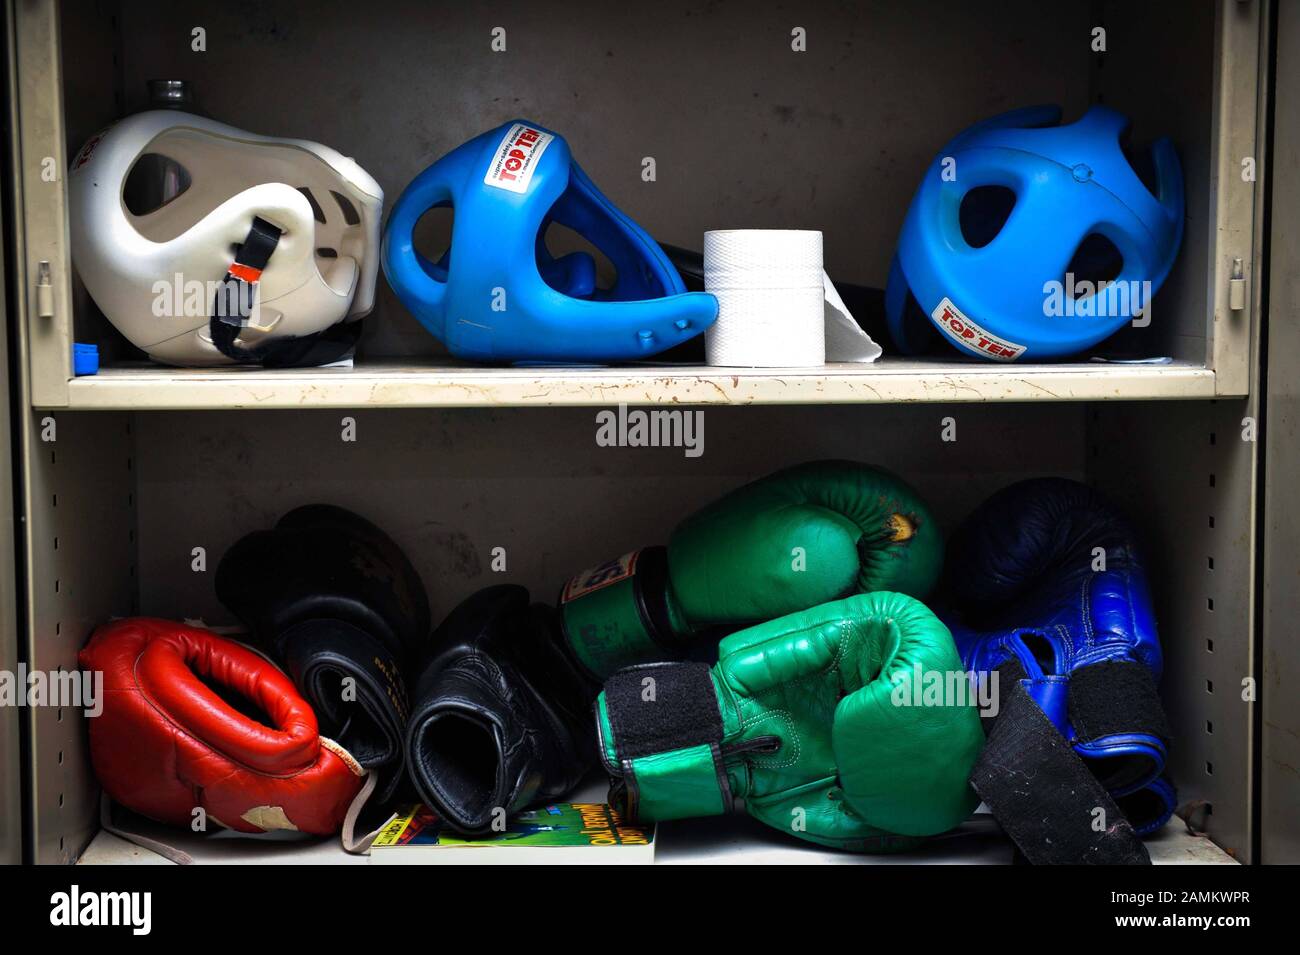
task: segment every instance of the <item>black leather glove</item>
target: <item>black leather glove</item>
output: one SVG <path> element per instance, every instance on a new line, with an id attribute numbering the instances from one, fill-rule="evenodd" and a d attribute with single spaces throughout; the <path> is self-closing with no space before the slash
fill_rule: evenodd
<path id="1" fill-rule="evenodd" d="M 430 625 L 429 603 L 418 574 L 403 553 L 384 532 L 352 512 L 329 505 L 308 505 L 287 513 L 272 530 L 246 535 L 225 554 L 216 572 L 217 597 L 248 626 L 254 642 L 281 664 L 316 711 L 322 735 L 339 741 L 366 769 L 379 774 L 375 798 L 381 803 L 390 799 L 403 779 L 406 725 L 409 713 L 407 680 L 419 651 L 426 646 Z"/>
<path id="2" fill-rule="evenodd" d="M 422 798 L 459 832 L 477 834 L 501 829 L 510 814 L 567 795 L 594 764 L 594 732 L 589 708 L 600 688 L 584 680 L 561 651 L 552 608 L 530 603 L 527 589 L 516 585 L 498 585 L 479 591 L 460 604 L 436 630 L 431 644 L 434 655 L 417 680 L 407 738 L 407 756 L 412 778 Z"/>

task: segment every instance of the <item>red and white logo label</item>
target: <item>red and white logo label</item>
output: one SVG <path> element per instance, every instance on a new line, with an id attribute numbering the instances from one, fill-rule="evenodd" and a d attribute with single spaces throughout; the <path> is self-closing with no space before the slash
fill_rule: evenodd
<path id="1" fill-rule="evenodd" d="M 985 330 L 965 315 L 945 296 L 930 314 L 940 330 L 959 345 L 973 352 L 1000 361 L 1014 361 L 1025 352 L 1026 346 L 1002 339 Z"/>
<path id="2" fill-rule="evenodd" d="M 564 604 L 590 593 L 633 576 L 640 551 L 634 551 L 578 574 L 566 583 L 559 601 Z"/>
<path id="3" fill-rule="evenodd" d="M 553 134 L 516 122 L 510 128 L 495 152 L 483 181 L 486 185 L 521 194 L 526 192 L 539 160 L 546 149 L 555 138 Z"/>
<path id="4" fill-rule="evenodd" d="M 75 158 L 72 168 L 75 170 L 86 164 L 90 159 L 95 149 L 103 138 L 103 130 L 92 137 L 82 148 Z"/>

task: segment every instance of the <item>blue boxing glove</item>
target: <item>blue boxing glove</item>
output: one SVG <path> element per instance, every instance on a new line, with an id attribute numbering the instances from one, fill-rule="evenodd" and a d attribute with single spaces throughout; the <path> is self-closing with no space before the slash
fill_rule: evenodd
<path id="1" fill-rule="evenodd" d="M 1162 661 L 1145 573 L 1132 530 L 1109 502 L 1086 486 L 1065 479 L 1049 478 L 1023 481 L 998 492 L 975 511 L 956 535 L 949 550 L 949 589 L 955 608 L 944 615 L 968 670 L 999 674 L 1001 711 L 971 782 L 1031 861 L 1147 861 L 1136 835 L 1156 830 L 1173 808 L 1173 786 L 1161 779 L 1170 734 L 1156 688 Z M 1144 806 L 1159 810 L 1129 825 L 1115 799 L 1127 807 Z M 1011 777 L 1044 762 L 1052 769 L 1034 773 L 1032 787 L 1018 786 Z M 1125 821 L 1119 830 L 1090 824 L 1104 812 Z"/>

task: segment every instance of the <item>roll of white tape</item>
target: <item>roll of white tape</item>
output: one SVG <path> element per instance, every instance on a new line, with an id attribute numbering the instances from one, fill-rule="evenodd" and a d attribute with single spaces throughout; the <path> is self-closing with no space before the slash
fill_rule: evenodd
<path id="1" fill-rule="evenodd" d="M 824 287 L 821 232 L 801 230 L 725 230 L 707 232 L 704 237 L 704 287 L 719 299 L 718 318 L 706 333 L 706 359 L 709 365 L 751 367 L 817 366 L 825 363 Z"/>

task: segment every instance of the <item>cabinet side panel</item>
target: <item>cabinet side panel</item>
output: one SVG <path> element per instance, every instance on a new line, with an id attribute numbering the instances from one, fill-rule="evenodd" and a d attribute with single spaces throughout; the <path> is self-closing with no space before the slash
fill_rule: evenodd
<path id="1" fill-rule="evenodd" d="M 12 460 L 8 452 L 11 447 L 9 348 L 7 333 L 7 276 L 8 262 L 4 232 L 0 229 L 0 671 L 16 672 L 18 663 L 17 588 L 14 515 L 16 511 L 14 493 Z M 19 739 L 19 710 L 12 706 L 0 706 L 0 864 L 17 864 L 22 858 L 21 761 Z"/>
<path id="2" fill-rule="evenodd" d="M 1251 413 L 1245 401 L 1226 401 L 1096 406 L 1089 420 L 1089 478 L 1118 501 L 1142 532 L 1165 662 L 1161 690 L 1173 731 L 1169 767 L 1178 787 L 1180 805 L 1203 802 L 1191 819 L 1239 861 L 1250 861 L 1252 822 L 1252 760 L 1254 703 L 1242 698 L 1256 674 L 1253 649 L 1255 441 L 1243 439 L 1243 419 Z"/>
<path id="3" fill-rule="evenodd" d="M 28 658 L 33 669 L 46 673 L 78 669 L 77 654 L 95 626 L 112 616 L 130 615 L 134 610 L 136 593 L 134 464 L 129 414 L 34 414 L 28 419 L 25 434 L 28 581 Z M 98 792 L 91 767 L 82 708 L 46 706 L 30 709 L 28 727 L 31 737 L 34 860 L 41 863 L 73 862 L 98 828 Z"/>
<path id="4" fill-rule="evenodd" d="M 1300 701 L 1300 643 L 1295 622 L 1300 618 L 1300 507 L 1296 502 L 1296 482 L 1300 469 L 1300 387 L 1294 370 L 1300 366 L 1300 238 L 1294 226 L 1294 211 L 1300 205 L 1300 12 L 1295 3 L 1283 3 L 1278 10 L 1277 39 L 1276 109 L 1274 119 L 1271 250 L 1269 268 L 1269 310 L 1264 464 L 1263 639 L 1262 707 L 1261 840 L 1263 862 L 1300 864 Z"/>
<path id="5" fill-rule="evenodd" d="M 15 160 L 15 230 L 21 233 L 19 275 L 15 277 L 24 290 L 16 298 L 23 313 L 14 318 L 28 361 L 30 393 L 34 403 L 49 406 L 67 405 L 67 381 L 72 375 L 71 266 L 65 178 L 67 159 L 65 155 L 58 3 L 27 0 L 14 5 L 14 67 L 11 78 L 13 86 Z M 42 316 L 37 285 L 48 285 L 49 314 Z"/>

